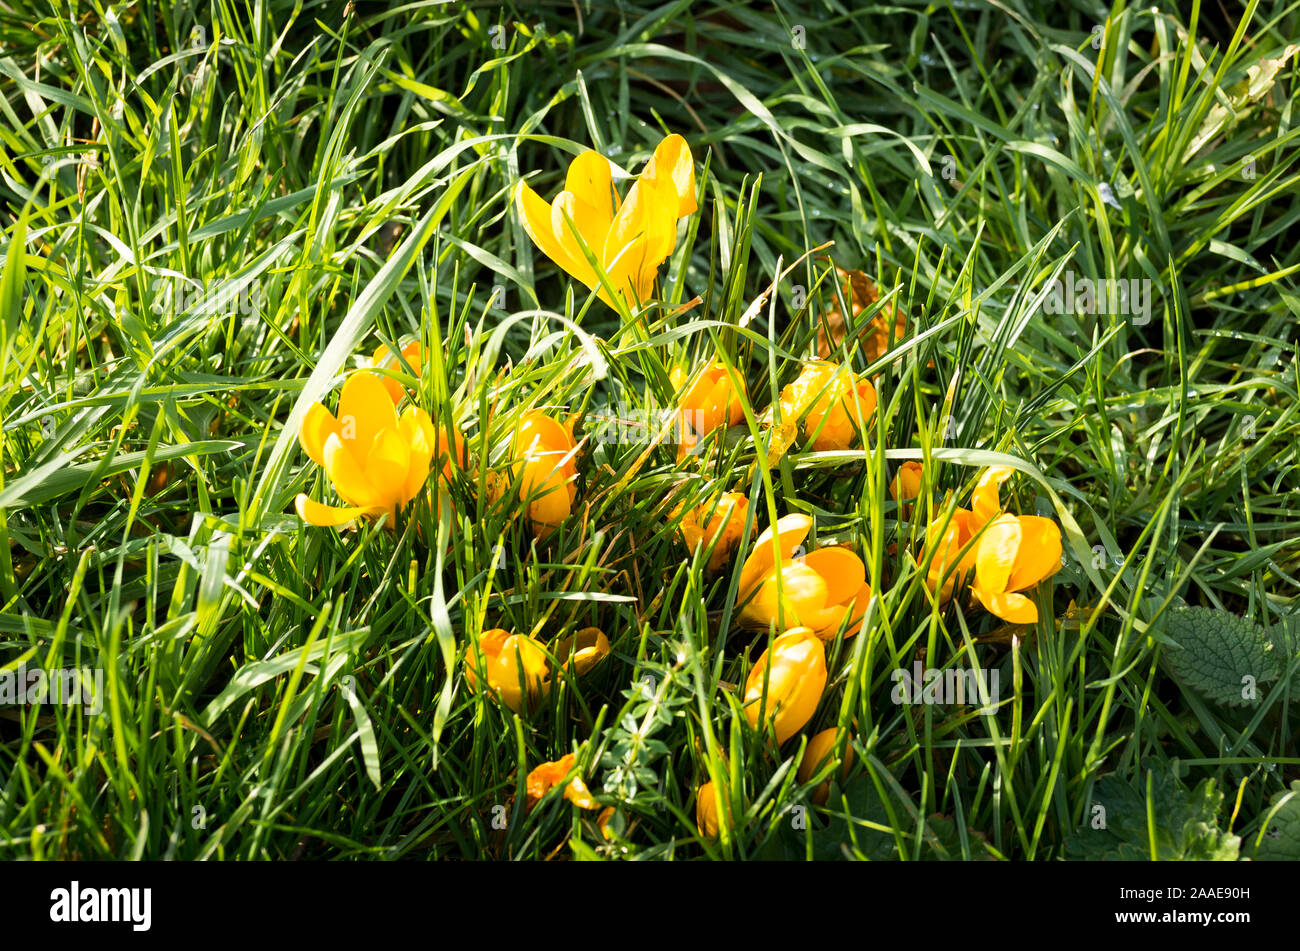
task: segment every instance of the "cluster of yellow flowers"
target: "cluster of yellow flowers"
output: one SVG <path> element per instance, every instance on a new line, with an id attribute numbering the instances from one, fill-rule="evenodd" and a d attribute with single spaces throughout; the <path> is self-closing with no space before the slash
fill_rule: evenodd
<path id="1" fill-rule="evenodd" d="M 847 546 L 802 547 L 814 524 L 809 515 L 787 513 L 759 535 L 740 570 L 737 602 L 741 626 L 775 634 L 744 683 L 743 706 L 749 725 L 782 746 L 812 721 L 828 682 L 826 646 L 861 631 L 872 596 L 864 561 Z M 386 517 L 391 527 L 399 510 L 415 498 L 435 470 L 435 505 L 458 469 L 467 467 L 464 439 L 458 432 L 442 432 L 408 396 L 397 375 L 404 368 L 418 375 L 423 357 L 417 343 L 395 355 L 383 346 L 343 384 L 337 416 L 321 405 L 310 407 L 298 432 L 301 447 L 325 472 L 345 506 L 333 507 L 299 494 L 295 506 L 302 519 L 319 526 L 341 526 L 361 518 Z M 548 257 L 610 304 L 638 305 L 650 296 L 658 269 L 675 245 L 677 220 L 696 209 L 693 160 L 684 138 L 668 136 L 621 201 L 607 159 L 595 152 L 582 153 L 570 164 L 564 190 L 549 204 L 521 181 L 515 197 L 526 231 Z M 1012 623 L 1034 623 L 1039 611 L 1025 592 L 1060 569 L 1061 533 L 1052 519 L 1003 513 L 998 488 L 1014 471 L 1006 466 L 982 472 L 970 504 L 930 523 L 914 563 L 941 605 L 964 585 L 989 612 Z M 763 416 L 770 464 L 801 438 L 813 451 L 840 451 L 865 444 L 878 399 L 872 383 L 833 361 L 809 360 Z M 529 634 L 489 629 L 464 649 L 464 672 L 470 690 L 486 686 L 508 709 L 525 714 L 548 696 L 557 669 L 581 677 L 611 652 L 607 635 L 593 626 L 548 646 Z M 577 494 L 578 449 L 573 420 L 563 422 L 536 410 L 522 413 L 514 424 L 509 461 L 487 481 L 492 502 L 500 502 L 512 487 L 535 535 L 544 539 L 572 515 Z M 743 373 L 733 365 L 715 362 L 694 368 L 674 367 L 669 378 L 675 390 L 679 462 L 703 440 L 744 420 L 749 397 Z M 680 534 L 692 553 L 704 551 L 709 571 L 721 571 L 746 537 L 751 505 L 744 493 L 729 491 L 678 514 Z M 535 768 L 526 779 L 530 808 L 567 778 L 566 797 L 584 809 L 598 808 L 569 755 Z M 917 506 L 926 480 L 921 463 L 905 462 L 888 488 L 906 519 Z M 805 783 L 822 771 L 840 740 L 833 727 L 810 738 L 797 775 Z M 708 782 L 697 791 L 697 822 L 701 835 L 717 835 L 719 794 Z M 903 333 L 892 310 L 882 329 Z M 813 800 L 825 802 L 828 783 L 822 783 Z"/>

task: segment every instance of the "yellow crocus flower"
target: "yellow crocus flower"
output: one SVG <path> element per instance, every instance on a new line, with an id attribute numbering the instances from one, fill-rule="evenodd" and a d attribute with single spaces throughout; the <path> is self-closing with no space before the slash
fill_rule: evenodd
<path id="1" fill-rule="evenodd" d="M 603 631 L 595 627 L 588 627 L 561 641 L 555 646 L 554 655 L 560 667 L 570 667 L 579 676 L 585 675 L 610 653 L 611 647 L 608 637 Z"/>
<path id="2" fill-rule="evenodd" d="M 608 159 L 592 149 L 579 154 L 568 167 L 564 189 L 549 204 L 522 180 L 516 188 L 515 201 L 526 233 L 543 252 L 564 271 L 598 293 L 603 302 L 615 306 L 583 251 L 582 244 L 595 258 L 612 286 L 630 307 L 650 298 L 658 268 L 675 247 L 677 220 L 697 210 L 693 158 L 684 137 L 674 134 L 663 139 L 622 201 L 613 185 L 613 169 Z"/>
<path id="3" fill-rule="evenodd" d="M 557 761 L 542 763 L 531 771 L 526 778 L 527 809 L 531 810 L 544 798 L 547 792 L 566 777 L 574 768 L 577 754 L 569 753 Z M 592 795 L 580 775 L 575 775 L 566 786 L 564 797 L 582 809 L 591 810 L 600 808 L 600 804 Z"/>
<path id="4" fill-rule="evenodd" d="M 515 431 L 513 445 L 513 475 L 519 487 L 519 495 L 526 505 L 528 517 L 535 533 L 542 539 L 553 531 L 570 515 L 576 494 L 577 456 L 576 442 L 569 428 L 539 411 L 529 411 L 520 418 Z"/>
<path id="5" fill-rule="evenodd" d="M 797 771 L 797 777 L 800 783 L 806 784 L 821 770 L 833 754 L 838 732 L 837 728 L 831 727 L 820 732 L 810 738 Z M 829 797 L 830 780 L 826 780 L 817 786 L 812 796 L 815 805 L 824 805 Z M 854 752 L 851 744 L 846 746 L 840 777 L 841 782 L 849 776 L 854 760 Z"/>
<path id="6" fill-rule="evenodd" d="M 981 536 L 976 553 L 976 572 L 972 590 L 983 606 L 993 614 L 1011 623 L 1030 624 L 1038 621 L 1038 609 L 1034 602 L 1021 592 L 1052 576 L 1061 568 L 1062 545 L 1059 527 L 1051 519 L 1037 516 L 1019 516 L 1007 514 L 995 517 Z"/>
<path id="7" fill-rule="evenodd" d="M 715 506 L 704 504 L 684 514 L 680 527 L 681 534 L 691 552 L 701 545 L 706 549 L 716 542 L 708 561 L 708 570 L 717 571 L 726 565 L 743 534 L 748 512 L 748 499 L 743 493 L 727 492 L 722 495 Z"/>
<path id="8" fill-rule="evenodd" d="M 815 632 L 805 626 L 789 630 L 775 638 L 770 648 L 760 656 L 747 678 L 744 699 L 746 716 L 752 727 L 759 728 L 759 723 L 771 724 L 779 745 L 808 723 L 815 712 L 827 681 L 824 644 Z"/>
<path id="9" fill-rule="evenodd" d="M 855 553 L 844 547 L 822 547 L 795 559 L 795 553 L 811 529 L 812 519 L 802 513 L 784 516 L 760 536 L 742 569 L 737 603 L 742 605 L 739 621 L 743 626 L 764 629 L 775 623 L 778 629 L 809 627 L 822 639 L 831 641 L 847 619 L 846 638 L 860 630 L 871 595 L 863 562 Z"/>
<path id="10" fill-rule="evenodd" d="M 425 410 L 411 405 L 398 417 L 393 400 L 377 374 L 361 370 L 350 375 L 342 389 L 337 417 L 319 403 L 311 406 L 303 419 L 298 432 L 300 445 L 312 460 L 324 468 L 337 494 L 350 505 L 338 508 L 316 502 L 305 494 L 297 495 L 294 506 L 302 519 L 316 526 L 341 526 L 362 517 L 386 516 L 391 527 L 397 510 L 411 501 L 426 482 L 436 450 L 441 461 L 452 453 L 452 441 L 437 432 Z M 455 447 L 458 455 L 464 451 L 462 442 Z"/>
<path id="11" fill-rule="evenodd" d="M 477 643 L 465 648 L 465 676 L 471 692 L 478 689 L 478 665 L 481 659 L 487 678 L 488 685 L 510 709 L 518 713 L 523 710 L 526 702 L 529 706 L 548 695 L 550 687 L 548 658 L 542 644 L 528 635 L 513 635 L 502 629 L 491 629 L 482 633 Z"/>
<path id="12" fill-rule="evenodd" d="M 858 378 L 847 368 L 828 361 L 813 361 L 805 364 L 796 380 L 782 389 L 779 400 L 782 417 L 787 424 L 802 417 L 805 436 L 812 438 L 812 448 L 817 451 L 846 450 L 864 431 L 868 420 L 875 411 L 877 400 L 876 390 L 868 380 Z"/>

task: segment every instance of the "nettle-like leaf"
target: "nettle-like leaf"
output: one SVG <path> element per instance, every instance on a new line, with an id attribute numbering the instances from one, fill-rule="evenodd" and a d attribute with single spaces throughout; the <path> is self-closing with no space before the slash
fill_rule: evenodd
<path id="1" fill-rule="evenodd" d="M 1215 703 L 1230 706 L 1254 705 L 1260 698 L 1258 686 L 1278 680 L 1283 670 L 1275 644 L 1258 624 L 1222 610 L 1199 607 L 1178 607 L 1170 610 L 1165 619 L 1165 632 L 1174 643 L 1166 645 L 1162 658 L 1167 670 L 1179 684 L 1195 691 Z"/>
<path id="2" fill-rule="evenodd" d="M 1155 829 L 1149 831 L 1145 782 L 1139 777 L 1137 788 L 1128 781 L 1114 774 L 1101 777 L 1094 787 L 1092 804 L 1083 826 L 1066 840 L 1063 856 L 1069 860 L 1101 860 L 1144 861 L 1152 859 L 1150 840 L 1154 838 L 1157 860 L 1235 861 L 1239 856 L 1240 839 L 1217 825 L 1223 797 L 1212 779 L 1204 779 L 1194 790 L 1188 790 L 1168 769 L 1153 775 L 1151 794 Z"/>
<path id="3" fill-rule="evenodd" d="M 1256 843 L 1252 856 L 1256 860 L 1267 861 L 1271 860 L 1300 861 L 1300 779 L 1292 782 L 1290 791 L 1280 792 L 1272 797 L 1269 811 L 1265 813 L 1263 830 Z"/>
<path id="4" fill-rule="evenodd" d="M 1284 675 L 1294 662 L 1295 668 L 1292 674 L 1290 684 L 1291 696 L 1294 702 L 1300 703 L 1300 615 L 1291 615 L 1278 619 L 1271 630 L 1280 672 Z"/>

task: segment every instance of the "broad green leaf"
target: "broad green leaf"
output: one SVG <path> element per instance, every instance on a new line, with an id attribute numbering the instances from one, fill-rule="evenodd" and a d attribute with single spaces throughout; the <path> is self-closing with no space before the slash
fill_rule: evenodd
<path id="1" fill-rule="evenodd" d="M 1199 607 L 1178 607 L 1170 610 L 1165 621 L 1165 632 L 1175 646 L 1166 646 L 1163 655 L 1165 665 L 1176 681 L 1216 703 L 1231 706 L 1254 705 L 1261 696 L 1258 686 L 1278 680 L 1281 668 L 1275 646 L 1258 624 L 1221 610 Z"/>
<path id="2" fill-rule="evenodd" d="M 1277 793 L 1272 799 L 1252 855 L 1255 860 L 1279 860 L 1300 861 L 1300 779 L 1292 782 L 1290 791 Z"/>

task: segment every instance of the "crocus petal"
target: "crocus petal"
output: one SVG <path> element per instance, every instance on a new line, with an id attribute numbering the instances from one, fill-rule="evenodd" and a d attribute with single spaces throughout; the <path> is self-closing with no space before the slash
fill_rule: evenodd
<path id="1" fill-rule="evenodd" d="M 872 590 L 869 584 L 864 583 L 852 600 L 848 611 L 850 618 L 849 625 L 844 634 L 845 638 L 851 637 L 860 631 L 865 618 L 872 594 Z"/>
<path id="2" fill-rule="evenodd" d="M 590 270 L 586 262 L 575 261 L 559 240 L 552 227 L 552 207 L 525 183 L 520 182 L 516 190 L 516 203 L 525 231 L 542 252 L 565 272 L 575 276 L 581 269 Z"/>
<path id="3" fill-rule="evenodd" d="M 576 200 L 572 193 L 566 191 L 560 193 L 552 203 L 552 215 L 551 229 L 556 239 L 572 262 L 569 272 L 591 289 L 600 285 L 596 273 L 583 250 L 582 243 L 594 255 L 599 256 L 608 224 L 599 223 L 589 206 Z"/>
<path id="4" fill-rule="evenodd" d="M 317 465 L 324 466 L 324 445 L 328 437 L 339 433 L 339 422 L 323 405 L 317 403 L 311 405 L 304 416 L 299 429 L 299 442 L 306 453 Z"/>
<path id="5" fill-rule="evenodd" d="M 608 159 L 595 150 L 588 150 L 577 156 L 569 165 L 566 176 L 565 190 L 573 195 L 596 215 L 602 233 L 607 230 L 619 204 L 618 196 L 613 186 L 611 165 Z"/>
<path id="6" fill-rule="evenodd" d="M 402 489 L 402 504 L 408 502 L 415 497 L 426 481 L 430 469 L 434 451 L 435 431 L 428 414 L 420 407 L 408 407 L 399 421 L 399 433 L 409 449 L 409 456 Z"/>
<path id="7" fill-rule="evenodd" d="M 548 463 L 532 463 L 525 467 L 524 488 L 521 493 L 528 504 L 528 516 L 541 535 L 545 536 L 559 526 L 570 515 L 572 496 L 568 491 L 564 473 L 558 468 L 550 468 L 542 482 L 538 475 L 539 469 L 547 469 Z"/>
<path id="8" fill-rule="evenodd" d="M 625 294 L 633 293 L 643 300 L 648 297 L 658 268 L 671 252 L 676 238 L 675 194 L 670 184 L 643 178 L 634 184 L 611 224 L 602 254 L 602 263 L 615 288 Z"/>
<path id="9" fill-rule="evenodd" d="M 1037 623 L 1038 611 L 1034 602 L 1024 595 L 999 591 L 989 591 L 977 586 L 972 589 L 976 596 L 989 612 L 1010 623 L 1025 624 Z"/>
<path id="10" fill-rule="evenodd" d="M 719 833 L 718 817 L 719 809 L 719 795 L 712 782 L 706 782 L 697 789 L 696 814 L 697 829 L 702 837 L 710 839 L 716 839 Z"/>
<path id="11" fill-rule="evenodd" d="M 1021 539 L 1014 568 L 1007 585 L 1008 591 L 1022 591 L 1055 574 L 1061 567 L 1062 544 L 1059 527 L 1052 519 L 1036 516 L 1020 516 Z"/>
<path id="12" fill-rule="evenodd" d="M 648 210 L 644 195 L 647 190 L 638 182 L 633 185 L 619 210 L 612 220 L 601 254 L 601 261 L 611 283 L 618 292 L 626 297 L 636 288 L 645 257 Z"/>
<path id="13" fill-rule="evenodd" d="M 397 429 L 397 416 L 393 402 L 382 382 L 375 374 L 365 371 L 352 373 L 345 382 L 340 396 L 338 417 L 340 438 L 358 463 L 364 465 L 374 439 L 380 431 Z"/>
<path id="14" fill-rule="evenodd" d="M 405 503 L 407 499 L 403 497 L 411 453 L 408 444 L 399 436 L 397 428 L 381 430 L 375 438 L 364 468 L 367 480 L 379 495 L 384 505 L 390 508 L 394 508 Z"/>
<path id="15" fill-rule="evenodd" d="M 767 627 L 770 621 L 776 621 L 778 631 L 799 626 L 816 628 L 818 624 L 830 623 L 831 619 L 823 617 L 827 602 L 827 585 L 820 575 L 802 562 L 788 562 L 765 579 L 753 597 L 746 603 L 741 615 L 742 620 L 754 626 Z"/>
<path id="16" fill-rule="evenodd" d="M 331 434 L 326 441 L 323 452 L 325 462 L 324 467 L 337 493 L 344 499 L 355 506 L 370 507 L 383 505 L 382 499 L 367 479 L 361 465 L 346 447 L 338 435 Z"/>
<path id="17" fill-rule="evenodd" d="M 848 604 L 859 591 L 865 582 L 865 567 L 861 559 L 852 551 L 843 547 L 825 547 L 810 552 L 803 558 L 803 564 L 818 574 L 825 582 L 827 589 L 827 604 Z"/>
<path id="18" fill-rule="evenodd" d="M 976 555 L 976 586 L 991 592 L 1007 591 L 1007 584 L 1014 566 L 1021 539 L 1021 531 L 1018 519 L 1010 514 L 995 518 L 981 536 Z"/>
<path id="19" fill-rule="evenodd" d="M 976 532 L 1001 511 L 998 487 L 1013 474 L 1014 469 L 1008 466 L 993 466 L 983 472 L 972 494 L 972 521 L 971 525 L 972 531 Z"/>
<path id="20" fill-rule="evenodd" d="M 376 516 L 384 512 L 383 507 L 333 507 L 315 501 L 305 494 L 299 493 L 295 499 L 295 507 L 298 514 L 304 521 L 319 527 L 339 527 L 355 521 L 360 518 Z"/>
<path id="21" fill-rule="evenodd" d="M 797 547 L 802 544 L 812 526 L 812 518 L 802 514 L 790 514 L 779 519 L 776 525 L 765 530 L 756 541 L 753 549 L 743 566 L 739 587 L 740 595 L 742 599 L 769 573 L 778 562 L 790 559 Z"/>
<path id="22" fill-rule="evenodd" d="M 672 211 L 676 196 L 675 189 L 671 181 L 650 178 L 642 190 L 648 204 L 646 222 L 645 245 L 645 258 L 642 264 L 642 278 L 646 277 L 647 271 L 651 282 L 660 264 L 669 257 L 676 243 L 677 229 L 677 217 Z"/>
<path id="23" fill-rule="evenodd" d="M 677 198 L 677 218 L 696 212 L 698 206 L 695 194 L 694 164 L 688 143 L 681 135 L 673 134 L 664 138 L 658 145 L 643 174 L 671 181 Z"/>

